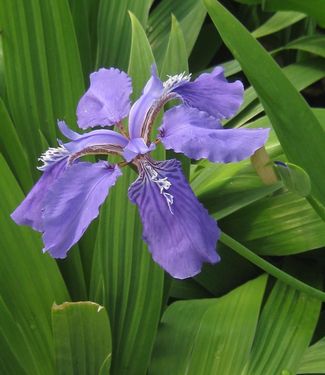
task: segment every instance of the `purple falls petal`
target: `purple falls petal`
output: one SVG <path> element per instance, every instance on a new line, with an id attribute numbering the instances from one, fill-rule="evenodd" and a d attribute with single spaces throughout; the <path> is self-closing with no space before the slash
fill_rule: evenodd
<path id="1" fill-rule="evenodd" d="M 128 115 L 130 108 L 130 102 L 129 97 L 132 92 L 132 86 L 130 77 L 125 73 L 114 68 L 107 69 L 103 68 L 90 75 L 90 86 L 87 92 L 82 97 L 79 102 L 77 109 L 78 127 L 85 129 L 89 127 L 93 127 L 98 125 L 103 126 L 109 126 L 117 123 Z"/>
<path id="2" fill-rule="evenodd" d="M 175 87 L 172 91 L 178 95 L 186 105 L 196 108 L 201 111 L 205 111 L 210 115 L 218 119 L 228 118 L 234 115 L 239 108 L 243 100 L 243 93 L 244 89 L 242 83 L 238 80 L 232 83 L 228 82 L 224 76 L 223 69 L 222 67 L 217 67 L 210 73 L 203 73 L 194 82 L 185 82 L 182 84 Z"/>
<path id="3" fill-rule="evenodd" d="M 149 110 L 152 107 L 156 100 L 160 98 L 164 91 L 163 83 L 162 83 L 157 74 L 157 70 L 155 64 L 152 67 L 152 75 L 144 88 L 143 92 L 139 99 L 132 105 L 129 116 L 129 130 L 130 138 L 138 138 L 143 137 L 143 129 L 144 121 Z"/>
<path id="4" fill-rule="evenodd" d="M 123 155 L 126 161 L 129 162 L 137 156 L 141 154 L 145 154 L 152 151 L 156 148 L 156 144 L 152 143 L 148 147 L 143 138 L 135 138 L 130 140 L 126 147 L 124 148 Z"/>
<path id="5" fill-rule="evenodd" d="M 180 164 L 176 159 L 148 164 L 143 165 L 145 171 L 129 188 L 129 199 L 138 206 L 143 225 L 143 238 L 147 243 L 154 260 L 173 277 L 183 279 L 194 276 L 199 273 L 204 262 L 215 263 L 220 259 L 216 251 L 216 245 L 220 232 L 214 219 L 209 216 L 207 211 L 197 199 L 191 189 L 182 172 Z"/>
<path id="6" fill-rule="evenodd" d="M 44 201 L 49 189 L 62 174 L 65 170 L 67 161 L 65 158 L 52 165 L 48 168 L 45 171 L 38 181 L 22 202 L 11 215 L 11 217 L 17 224 L 22 225 L 27 225 L 31 227 L 37 231 L 43 231 L 43 223 L 42 214 L 44 207 Z"/>
<path id="7" fill-rule="evenodd" d="M 160 138 L 166 149 L 172 149 L 177 152 L 183 153 L 190 158 L 197 160 L 203 158 L 210 160 L 212 162 L 226 163 L 239 161 L 247 158 L 264 145 L 268 137 L 269 129 L 257 128 L 259 129 L 228 129 L 218 128 L 218 123 L 213 129 L 213 125 L 217 121 L 210 116 L 193 108 L 187 108 L 183 105 L 172 108 L 166 112 L 164 118 L 163 123 L 159 130 L 160 132 Z"/>
<path id="8" fill-rule="evenodd" d="M 43 214 L 44 230 L 43 237 L 44 245 L 44 251 L 48 251 L 54 258 L 64 258 L 67 252 L 81 237 L 89 225 L 98 215 L 100 206 L 104 201 L 108 194 L 109 190 L 115 183 L 121 172 L 118 166 L 113 166 L 103 161 L 101 161 L 95 164 L 84 162 L 77 163 L 68 168 L 62 177 L 58 180 L 54 184 L 47 195 L 45 202 L 45 209 Z"/>

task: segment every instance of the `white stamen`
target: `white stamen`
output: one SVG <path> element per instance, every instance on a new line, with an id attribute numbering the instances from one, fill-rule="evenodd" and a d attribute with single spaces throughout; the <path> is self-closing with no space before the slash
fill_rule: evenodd
<path id="1" fill-rule="evenodd" d="M 50 148 L 40 156 L 41 157 L 37 159 L 43 163 L 44 164 L 37 168 L 42 171 L 46 170 L 50 165 L 68 156 L 71 153 L 62 145 L 58 146 L 60 147 L 54 148 Z"/>
<path id="2" fill-rule="evenodd" d="M 163 83 L 164 88 L 167 92 L 179 86 L 181 84 L 190 81 L 191 75 L 192 74 L 188 74 L 188 76 L 184 71 L 183 73 L 176 75 L 172 76 L 168 75 L 168 79 L 164 82 Z"/>
<path id="3" fill-rule="evenodd" d="M 170 181 L 169 181 L 167 177 L 162 178 L 158 178 L 158 174 L 156 170 L 150 165 L 146 163 L 144 165 L 152 182 L 156 183 L 160 190 L 160 194 L 164 196 L 169 209 L 170 213 L 173 214 L 172 207 L 171 207 L 173 204 L 173 200 L 174 196 L 169 193 L 165 192 L 165 190 L 168 190 L 172 185 Z"/>

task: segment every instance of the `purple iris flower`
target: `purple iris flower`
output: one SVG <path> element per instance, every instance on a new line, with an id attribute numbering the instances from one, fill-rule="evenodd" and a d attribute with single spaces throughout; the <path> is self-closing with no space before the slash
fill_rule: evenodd
<path id="1" fill-rule="evenodd" d="M 105 161 L 94 163 L 79 161 L 82 156 L 93 154 L 117 154 L 125 159 L 124 164 L 130 164 L 138 170 L 139 176 L 129 189 L 129 199 L 138 206 L 143 226 L 143 236 L 155 261 L 173 277 L 181 279 L 191 277 L 199 273 L 204 262 L 215 263 L 220 259 L 216 251 L 216 245 L 220 232 L 215 221 L 195 196 L 184 176 L 177 160 L 156 161 L 149 155 L 159 141 L 167 148 L 180 152 L 193 159 L 205 158 L 213 162 L 223 163 L 234 162 L 247 158 L 266 143 L 268 129 L 223 129 L 220 121 L 235 114 L 242 102 L 244 85 L 239 81 L 230 83 L 225 79 L 222 68 L 218 67 L 210 73 L 204 73 L 191 83 L 190 76 L 183 74 L 172 76 L 163 83 L 159 78 L 154 66 L 151 76 L 138 100 L 131 106 L 129 98 L 132 91 L 131 79 L 125 73 L 113 68 L 100 70 L 90 75 L 90 87 L 80 100 L 77 109 L 78 126 L 83 129 L 96 126 L 116 126 L 117 131 L 105 129 L 95 130 L 81 135 L 73 131 L 62 121 L 57 124 L 69 142 L 60 144 L 58 148 L 51 148 L 41 156 L 43 175 L 11 216 L 16 223 L 30 226 L 43 234 L 44 252 L 48 252 L 55 258 L 64 258 L 69 250 L 81 237 L 91 222 L 98 216 L 99 208 L 106 198 L 110 189 L 122 173 L 120 168 L 123 163 L 111 164 Z M 151 134 L 154 121 L 165 104 L 172 99 L 178 99 L 178 104 L 166 111 L 155 142 L 151 142 Z M 128 134 L 124 129 L 121 121 L 129 115 Z"/>

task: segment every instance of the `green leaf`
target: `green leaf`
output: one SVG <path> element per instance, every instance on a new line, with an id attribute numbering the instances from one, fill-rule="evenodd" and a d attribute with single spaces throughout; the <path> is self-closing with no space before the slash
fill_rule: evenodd
<path id="1" fill-rule="evenodd" d="M 128 66 L 131 44 L 131 24 L 128 15 L 128 11 L 131 11 L 139 20 L 144 27 L 146 26 L 149 10 L 152 0 L 146 0 L 137 1 L 129 0 L 112 0 L 108 1 L 104 0 L 100 0 L 98 16 L 98 38 L 97 67 L 105 66 L 108 67 L 113 66 L 121 69 L 126 70 Z"/>
<path id="2" fill-rule="evenodd" d="M 279 281 L 277 281 L 269 297 L 261 315 L 254 340 L 254 344 L 248 361 L 241 375 L 263 375 L 286 374 L 295 374 L 301 357 L 308 345 L 311 339 L 318 320 L 321 305 L 320 301 L 295 290 Z M 308 268 L 308 273 L 314 284 L 319 285 L 319 278 L 317 273 Z"/>
<path id="3" fill-rule="evenodd" d="M 302 167 L 309 174 L 312 184 L 312 193 L 325 205 L 325 186 L 321 178 L 325 173 L 325 161 L 323 129 L 307 104 L 283 73 L 274 60 L 250 34 L 248 30 L 219 3 L 215 0 L 204 0 L 209 12 L 223 40 L 235 57 L 240 63 L 245 73 L 259 96 L 266 113 L 270 119 L 289 161 Z M 312 144 L 313 152 L 301 152 L 304 148 L 309 150 Z M 305 130 L 308 125 L 308 131 Z"/>
<path id="4" fill-rule="evenodd" d="M 42 150 L 38 129 L 41 129 L 48 140 L 55 139 L 55 128 L 53 108 L 51 100 L 44 35 L 40 8 L 38 0 L 28 2 L 16 0 L 0 0 L 0 23 L 3 35 L 3 50 L 5 70 L 5 80 L 7 91 L 7 104 L 19 136 L 25 147 L 30 161 L 34 165 Z"/>
<path id="5" fill-rule="evenodd" d="M 4 103 L 0 97 L 0 124 L 1 128 L 0 133 L 0 147 L 1 151 L 14 174 L 21 185 L 24 191 L 27 192 L 31 187 L 33 183 L 32 176 L 30 172 L 31 168 L 26 154 L 22 144 L 18 136 L 15 128 L 11 120 Z"/>
<path id="6" fill-rule="evenodd" d="M 47 59 L 48 73 L 54 116 L 54 120 L 61 119 L 66 120 L 71 127 L 75 127 L 75 110 L 78 102 L 84 91 L 84 85 L 82 69 L 78 47 L 74 26 L 67 0 L 57 0 L 53 2 L 43 1 L 39 1 L 43 25 L 43 33 Z"/>
<path id="7" fill-rule="evenodd" d="M 306 349 L 299 365 L 298 374 L 325 374 L 325 337 L 313 345 Z"/>
<path id="8" fill-rule="evenodd" d="M 112 330 L 113 347 L 112 374 L 138 375 L 146 372 L 160 315 L 163 289 L 163 271 L 153 262 L 145 244 L 142 239 L 142 229 L 140 219 L 136 207 L 129 202 L 127 192 L 130 185 L 138 176 L 129 168 L 124 168 L 122 176 L 112 190 L 106 204 L 102 207 L 94 255 L 90 293 L 91 299 L 105 305 L 109 311 Z M 150 74 L 150 69 L 153 59 L 149 44 L 144 31 L 135 16 L 131 15 L 132 27 L 132 40 L 129 73 L 132 78 L 135 95 L 139 94 Z"/>
<path id="9" fill-rule="evenodd" d="M 105 366 L 105 373 L 109 374 L 109 363 L 105 364 L 110 360 L 112 351 L 110 326 L 108 317 L 104 307 L 92 302 L 78 302 L 74 303 L 69 302 L 59 305 L 54 305 L 52 309 L 52 321 L 56 363 L 56 374 L 61 375 L 98 375 L 103 363 Z"/>
<path id="10" fill-rule="evenodd" d="M 10 215 L 23 198 L 23 194 L 5 161 L 0 154 L 0 196 L 1 227 L 0 246 L 1 250 L 0 255 L 0 346 L 2 351 L 1 358 L 1 371 L 7 375 L 26 374 L 35 374 L 40 375 L 44 374 L 55 375 L 54 364 L 53 345 L 50 318 L 50 309 L 54 302 L 60 303 L 69 299 L 67 291 L 55 261 L 46 254 L 42 254 L 42 245 L 39 236 L 29 228 L 18 226 L 11 220 Z"/>
<path id="11" fill-rule="evenodd" d="M 253 340 L 266 283 L 266 277 L 262 276 L 241 286 L 222 298 L 186 301 L 173 303 L 165 312 L 161 322 L 149 372 L 150 375 L 169 374 L 207 375 L 211 374 L 222 374 L 226 375 L 239 374 L 249 356 L 249 353 Z"/>
<path id="12" fill-rule="evenodd" d="M 171 15 L 173 14 L 179 22 L 183 32 L 188 56 L 190 55 L 201 28 L 206 15 L 206 11 L 201 0 L 173 1 L 175 0 L 162 0 L 154 9 L 150 15 L 148 25 L 148 37 L 154 53 L 157 62 L 159 66 L 163 60 L 168 41 L 168 35 L 171 25 Z"/>
<path id="13" fill-rule="evenodd" d="M 320 0 L 310 0 L 306 1 L 296 0 L 263 0 L 263 5 L 264 9 L 268 11 L 283 10 L 292 10 L 302 12 L 316 19 L 323 28 L 325 25 L 325 5 L 324 1 Z"/>
<path id="14" fill-rule="evenodd" d="M 166 80 L 167 76 L 174 75 L 184 72 L 188 72 L 187 52 L 183 33 L 179 23 L 173 15 L 170 34 L 167 47 L 160 74 L 162 80 Z M 168 158 L 175 158 L 181 161 L 184 173 L 188 178 L 190 167 L 190 160 L 182 154 L 177 154 L 169 150 L 167 153 Z M 167 109 L 170 106 L 167 104 Z"/>
<path id="15" fill-rule="evenodd" d="M 4 61 L 2 43 L 2 34 L 0 34 L 0 97 L 4 97 L 5 95 L 5 86 L 4 69 Z"/>
<path id="16" fill-rule="evenodd" d="M 97 18 L 99 3 L 100 0 L 69 0 L 71 12 L 74 23 L 75 30 L 78 42 L 78 45 L 84 74 L 85 82 L 88 82 L 88 75 L 94 70 L 95 64 L 97 44 Z"/>
<path id="17" fill-rule="evenodd" d="M 142 91 L 144 85 L 150 76 L 150 70 L 152 65 L 155 61 L 149 42 L 146 36 L 145 32 L 136 16 L 130 12 L 129 14 L 132 26 L 132 37 L 131 50 L 128 71 L 132 77 L 133 91 L 132 95 L 134 99 L 139 97 Z"/>
<path id="18" fill-rule="evenodd" d="M 262 255 L 288 255 L 307 251 L 325 246 L 325 223 L 319 218 L 306 199 L 295 194 L 288 192 L 264 198 L 259 201 L 248 206 L 225 218 L 222 223 L 224 230 L 255 252 Z"/>
<path id="19" fill-rule="evenodd" d="M 24 144 L 30 161 L 33 166 L 42 151 L 42 142 L 39 136 L 40 129 L 48 141 L 52 146 L 56 145 L 57 128 L 56 123 L 56 118 L 64 118 L 72 124 L 75 117 L 75 106 L 84 88 L 79 54 L 70 11 L 66 0 L 60 0 L 53 2 L 34 0 L 28 2 L 16 0 L 0 0 L 0 22 L 3 35 L 3 50 L 8 101 L 7 106 L 21 140 Z"/>
<path id="20" fill-rule="evenodd" d="M 289 49 L 296 49 L 314 54 L 322 57 L 325 58 L 325 37 L 322 35 L 311 35 L 313 36 L 308 36 L 300 38 L 291 42 L 284 47 L 284 48 Z"/>
<path id="21" fill-rule="evenodd" d="M 166 52 L 165 53 L 160 75 L 164 81 L 167 75 L 173 75 L 178 74 L 184 72 L 188 72 L 187 54 L 186 47 L 184 37 L 181 27 L 174 15 L 172 15 L 171 29 Z"/>
<path id="22" fill-rule="evenodd" d="M 298 22 L 306 17 L 306 15 L 298 12 L 290 11 L 280 11 L 271 16 L 267 21 L 252 32 L 251 35 L 256 38 L 260 38 L 277 32 L 294 24 Z"/>

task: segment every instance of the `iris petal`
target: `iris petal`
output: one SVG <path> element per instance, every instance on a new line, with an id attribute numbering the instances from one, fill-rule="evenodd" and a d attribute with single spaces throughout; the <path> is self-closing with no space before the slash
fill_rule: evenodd
<path id="1" fill-rule="evenodd" d="M 135 138 L 146 137 L 142 134 L 143 130 L 144 121 L 149 110 L 153 106 L 156 101 L 160 99 L 164 91 L 163 83 L 161 81 L 158 76 L 156 67 L 154 64 L 151 69 L 152 73 L 151 77 L 144 88 L 142 95 L 140 97 L 132 106 L 129 117 L 129 133 L 131 139 Z"/>
<path id="2" fill-rule="evenodd" d="M 197 199 L 187 182 L 182 172 L 179 161 L 173 160 L 143 164 L 144 172 L 129 188 L 129 199 L 138 206 L 143 225 L 143 238 L 147 243 L 154 259 L 158 264 L 175 278 L 183 279 L 194 276 L 200 272 L 203 262 L 216 263 L 220 259 L 216 251 L 216 243 L 220 233 L 216 223 L 209 215 L 207 211 Z"/>
<path id="3" fill-rule="evenodd" d="M 164 118 L 159 137 L 166 149 L 173 149 L 174 151 L 183 153 L 190 158 L 195 159 L 199 159 L 204 158 L 214 162 L 226 163 L 239 161 L 247 158 L 264 145 L 268 137 L 269 129 L 226 129 L 220 128 L 220 124 L 212 117 L 193 108 L 187 108 L 183 105 L 172 108 L 166 112 Z"/>
<path id="4" fill-rule="evenodd" d="M 17 224 L 22 225 L 27 225 L 31 227 L 37 231 L 43 231 L 43 227 L 42 212 L 44 209 L 44 201 L 47 193 L 49 189 L 62 174 L 65 170 L 67 162 L 67 157 L 55 163 L 54 163 L 49 167 L 46 170 L 22 202 L 11 215 L 11 217 Z"/>
<path id="5" fill-rule="evenodd" d="M 111 130 L 106 129 L 94 130 L 84 134 L 79 134 L 71 130 L 63 121 L 59 121 L 58 125 L 63 135 L 72 141 L 62 145 L 71 153 L 76 153 L 88 147 L 100 145 L 104 145 L 108 149 L 113 145 L 114 151 L 122 153 L 122 149 L 128 144 L 128 139 L 119 133 Z"/>
<path id="6" fill-rule="evenodd" d="M 109 190 L 115 183 L 117 179 L 121 174 L 120 168 L 110 165 L 106 162 L 102 161 L 95 164 L 84 162 L 77 163 L 68 168 L 62 177 L 55 182 L 47 195 L 45 200 L 43 216 L 44 228 L 43 239 L 45 246 L 44 251 L 48 251 L 54 258 L 64 258 L 68 250 L 78 241 L 89 225 L 98 215 L 100 206 L 104 201 L 108 194 Z"/>
<path id="7" fill-rule="evenodd" d="M 103 126 L 109 126 L 117 123 L 128 115 L 130 108 L 130 102 L 129 97 L 132 92 L 132 86 L 130 77 L 125 73 L 114 68 L 107 69 L 103 68 L 90 75 L 90 86 L 87 92 L 82 97 L 79 102 L 77 109 L 78 124 L 80 128 L 85 129 L 89 127 L 93 127 L 98 125 Z"/>
<path id="8" fill-rule="evenodd" d="M 123 155 L 126 161 L 129 162 L 133 159 L 138 155 L 142 155 L 152 151 L 156 148 L 156 145 L 152 142 L 148 147 L 145 142 L 143 138 L 134 138 L 129 141 L 128 145 L 124 148 L 123 153 Z"/>
<path id="9" fill-rule="evenodd" d="M 239 108 L 243 100 L 243 84 L 238 80 L 232 83 L 228 82 L 224 76 L 223 69 L 222 67 L 217 67 L 210 73 L 203 73 L 193 82 L 185 82 L 172 89 L 182 100 L 185 104 L 189 106 L 205 112 L 218 119 L 228 118 L 234 115 Z"/>

